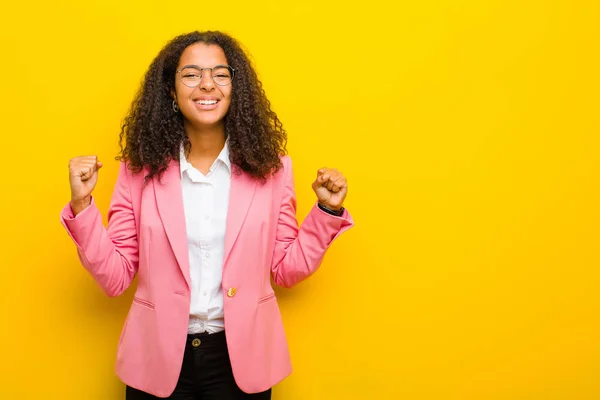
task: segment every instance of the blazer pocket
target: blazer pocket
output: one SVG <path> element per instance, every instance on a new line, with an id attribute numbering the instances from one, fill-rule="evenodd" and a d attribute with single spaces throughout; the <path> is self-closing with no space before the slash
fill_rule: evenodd
<path id="1" fill-rule="evenodd" d="M 149 309 L 153 310 L 155 309 L 155 305 L 149 301 L 134 296 L 133 301 L 133 302 L 138 304 Z"/>
<path id="2" fill-rule="evenodd" d="M 258 304 L 261 304 L 269 301 L 275 299 L 275 293 L 272 293 L 259 299 Z"/>

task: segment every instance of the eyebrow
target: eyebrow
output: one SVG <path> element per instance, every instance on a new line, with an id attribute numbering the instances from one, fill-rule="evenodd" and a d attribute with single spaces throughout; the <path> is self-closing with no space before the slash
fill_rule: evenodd
<path id="1" fill-rule="evenodd" d="M 204 69 L 198 65 L 195 65 L 192 64 L 188 65 L 184 65 L 184 66 L 180 68 L 180 70 L 185 68 L 189 68 Z M 228 68 L 230 66 L 223 64 L 218 64 L 211 68 L 224 67 Z M 208 67 L 207 67 L 205 68 L 210 68 Z"/>

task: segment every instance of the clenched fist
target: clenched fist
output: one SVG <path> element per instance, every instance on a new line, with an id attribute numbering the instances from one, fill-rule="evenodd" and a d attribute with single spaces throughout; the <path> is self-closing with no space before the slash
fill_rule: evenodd
<path id="1" fill-rule="evenodd" d="M 342 207 L 347 194 L 347 182 L 343 174 L 336 169 L 322 168 L 317 171 L 317 177 L 312 187 L 316 194 L 319 202 L 326 207 L 333 210 L 340 210 Z"/>
<path id="2" fill-rule="evenodd" d="M 102 167 L 102 163 L 98 160 L 97 156 L 81 156 L 70 159 L 69 166 L 69 176 L 71 192 L 71 207 L 75 216 L 91 204 L 91 194 L 95 187 L 98 179 L 98 170 Z"/>

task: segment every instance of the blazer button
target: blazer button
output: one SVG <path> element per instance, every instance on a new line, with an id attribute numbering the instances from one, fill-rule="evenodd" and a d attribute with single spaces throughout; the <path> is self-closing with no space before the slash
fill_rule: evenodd
<path id="1" fill-rule="evenodd" d="M 232 297 L 235 296 L 236 292 L 236 288 L 230 288 L 227 293 L 228 297 Z"/>

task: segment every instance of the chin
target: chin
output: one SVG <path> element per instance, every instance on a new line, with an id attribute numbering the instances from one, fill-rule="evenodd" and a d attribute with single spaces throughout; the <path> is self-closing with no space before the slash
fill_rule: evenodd
<path id="1" fill-rule="evenodd" d="M 184 113 L 184 119 L 188 121 L 191 125 L 199 127 L 206 127 L 218 125 L 223 123 L 224 115 L 217 114 L 209 115 L 199 115 L 196 113 L 191 113 L 191 115 L 187 116 Z"/>
<path id="2" fill-rule="evenodd" d="M 215 118 L 203 118 L 199 119 L 197 118 L 191 121 L 195 126 L 202 127 L 212 127 L 216 126 L 221 125 L 224 123 L 223 118 L 219 118 L 217 117 Z"/>

